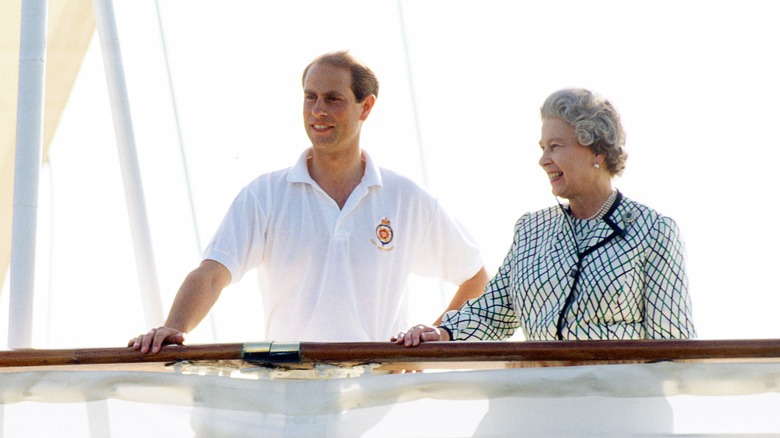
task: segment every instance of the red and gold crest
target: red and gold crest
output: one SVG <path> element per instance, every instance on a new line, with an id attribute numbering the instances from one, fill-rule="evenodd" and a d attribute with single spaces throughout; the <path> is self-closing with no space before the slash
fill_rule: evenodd
<path id="1" fill-rule="evenodd" d="M 380 249 L 393 249 L 387 246 L 392 242 L 394 235 L 393 230 L 391 226 L 391 222 L 388 218 L 384 217 L 380 220 L 380 224 L 376 226 L 375 233 L 376 237 L 379 243 L 374 242 L 376 246 Z"/>

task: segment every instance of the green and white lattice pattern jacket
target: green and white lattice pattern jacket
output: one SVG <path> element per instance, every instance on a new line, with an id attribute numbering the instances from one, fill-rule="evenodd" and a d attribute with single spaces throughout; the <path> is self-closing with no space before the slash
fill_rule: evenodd
<path id="1" fill-rule="evenodd" d="M 482 297 L 467 302 L 459 311 L 448 312 L 441 324 L 451 331 L 453 340 L 497 340 L 509 338 L 521 327 L 527 340 L 550 340 L 695 338 L 685 265 L 685 248 L 676 223 L 671 219 L 618 193 L 616 201 L 603 218 L 595 220 L 581 220 L 573 218 L 566 207 L 556 206 L 523 215 L 516 223 L 512 246 L 497 274 L 488 284 Z"/>

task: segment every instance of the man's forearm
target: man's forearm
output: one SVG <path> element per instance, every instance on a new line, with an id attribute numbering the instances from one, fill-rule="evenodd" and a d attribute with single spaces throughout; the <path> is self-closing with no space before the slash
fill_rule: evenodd
<path id="1" fill-rule="evenodd" d="M 471 278 L 460 285 L 449 304 L 442 314 L 437 319 L 434 323 L 434 325 L 440 325 L 443 314 L 451 310 L 458 310 L 466 301 L 477 298 L 483 294 L 486 285 L 489 280 L 489 277 L 484 267 L 483 267 Z"/>

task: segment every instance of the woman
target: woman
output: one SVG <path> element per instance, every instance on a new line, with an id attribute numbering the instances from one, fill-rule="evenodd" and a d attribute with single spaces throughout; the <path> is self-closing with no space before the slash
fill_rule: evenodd
<path id="1" fill-rule="evenodd" d="M 674 221 L 643 205 L 629 199 L 612 187 L 612 177 L 622 174 L 627 156 L 624 150 L 625 137 L 618 114 L 611 103 L 584 89 L 564 89 L 550 95 L 541 108 L 542 125 L 540 165 L 548 176 L 554 195 L 569 202 L 523 215 L 516 223 L 513 243 L 501 267 L 480 298 L 469 301 L 457 311 L 447 312 L 440 327 L 418 325 L 390 340 L 412 347 L 424 341 L 455 340 L 497 340 L 510 338 L 520 326 L 528 340 L 695 338 L 685 265 L 684 244 Z"/>

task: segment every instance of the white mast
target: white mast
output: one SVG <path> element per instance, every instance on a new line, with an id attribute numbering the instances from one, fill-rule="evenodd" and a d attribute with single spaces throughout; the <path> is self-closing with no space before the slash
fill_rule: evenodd
<path id="1" fill-rule="evenodd" d="M 17 112 L 14 194 L 13 203 L 12 248 L 10 268 L 10 285 L 8 347 L 13 348 L 29 348 L 32 343 L 32 323 L 35 273 L 38 190 L 42 151 L 47 8 L 47 0 L 24 0 L 22 4 Z"/>
<path id="2" fill-rule="evenodd" d="M 163 324 L 163 314 L 159 290 L 159 285 L 151 240 L 151 234 L 146 213 L 145 201 L 136 150 L 131 116 L 112 1 L 108 0 L 93 0 L 97 29 L 101 45 L 114 126 L 123 178 L 124 188 L 134 249 L 136 263 L 146 324 L 150 327 L 156 327 Z"/>

